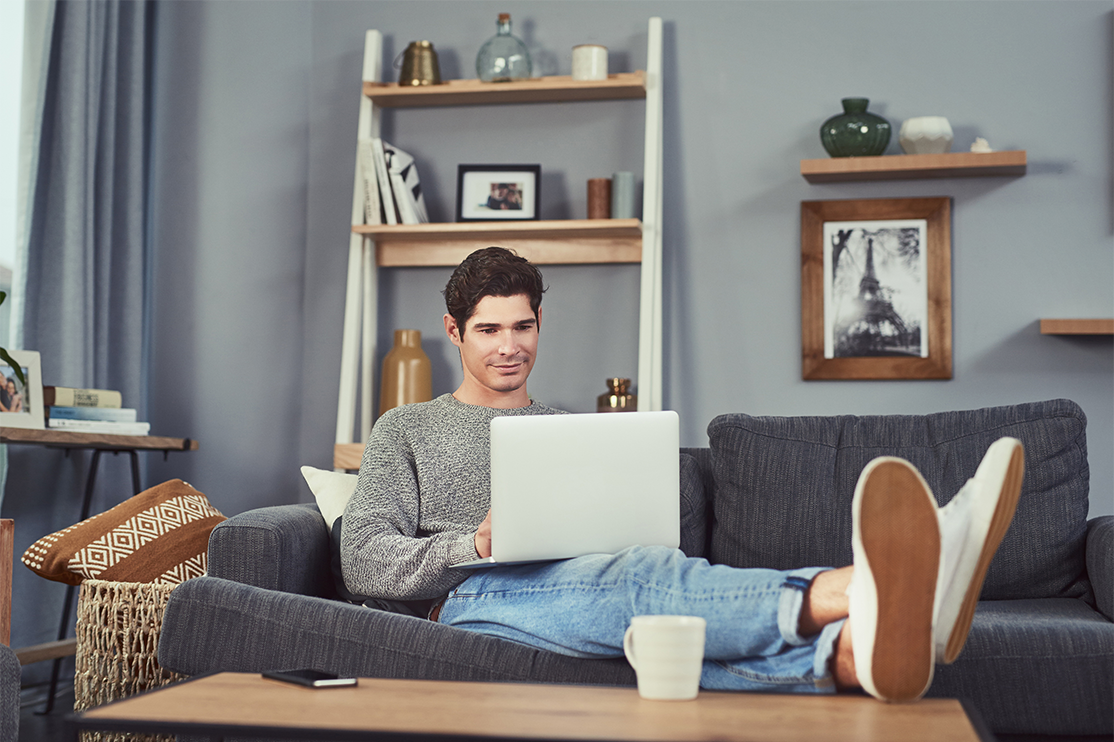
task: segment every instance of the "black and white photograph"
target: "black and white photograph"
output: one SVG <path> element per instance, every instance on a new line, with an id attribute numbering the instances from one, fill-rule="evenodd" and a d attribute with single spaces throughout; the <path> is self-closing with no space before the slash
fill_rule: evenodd
<path id="1" fill-rule="evenodd" d="M 849 222 L 825 222 L 823 226 L 825 291 L 824 296 L 825 358 L 899 356 L 927 358 L 929 354 L 927 333 L 922 331 L 926 327 L 928 302 L 925 245 L 927 222 L 922 219 Z"/>
<path id="2" fill-rule="evenodd" d="M 34 351 L 12 350 L 8 352 L 12 360 L 18 365 L 22 375 L 16 374 L 12 365 L 4 361 L 0 361 L 0 426 L 12 428 L 41 429 L 45 427 L 40 360 L 39 353 Z"/>
<path id="3" fill-rule="evenodd" d="M 946 197 L 918 197 L 914 198 L 801 201 L 802 378 L 806 380 L 893 379 L 949 379 L 952 374 L 950 198 Z"/>
<path id="4" fill-rule="evenodd" d="M 457 221 L 538 220 L 538 201 L 540 186 L 540 165 L 460 165 L 458 169 Z"/>

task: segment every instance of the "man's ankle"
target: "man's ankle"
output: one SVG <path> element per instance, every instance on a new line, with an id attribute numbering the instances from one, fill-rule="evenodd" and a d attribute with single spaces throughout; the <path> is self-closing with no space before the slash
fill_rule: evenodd
<path id="1" fill-rule="evenodd" d="M 845 567 L 821 572 L 814 577 L 809 589 L 805 592 L 798 622 L 798 633 L 804 637 L 816 635 L 828 624 L 847 617 L 849 604 L 846 592 L 850 581 L 852 567 Z"/>

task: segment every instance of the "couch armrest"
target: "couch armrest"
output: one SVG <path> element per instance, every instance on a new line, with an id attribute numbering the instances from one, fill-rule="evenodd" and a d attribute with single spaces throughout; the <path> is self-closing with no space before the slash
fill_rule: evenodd
<path id="1" fill-rule="evenodd" d="M 185 582 L 173 589 L 164 612 L 158 650 L 159 663 L 168 670 L 189 675 L 223 671 L 246 672 L 310 667 L 347 676 L 482 681 L 545 682 L 609 685 L 634 685 L 635 674 L 624 658 L 586 659 L 565 656 L 494 637 L 421 619 L 330 600 L 266 590 L 204 575 Z"/>
<path id="2" fill-rule="evenodd" d="M 0 739 L 7 740 L 18 740 L 18 735 L 20 716 L 20 695 L 21 667 L 14 650 L 7 646 L 0 644 Z"/>
<path id="3" fill-rule="evenodd" d="M 1088 575 L 1095 597 L 1096 604 L 1100 612 L 1114 622 L 1114 516 L 1099 516 L 1088 521 L 1086 548 L 1086 560 Z"/>
<path id="4" fill-rule="evenodd" d="M 218 525 L 210 536 L 208 552 L 208 575 L 266 589 L 334 599 L 336 595 L 331 573 L 329 533 L 316 504 L 296 504 L 260 508 L 236 515 Z"/>

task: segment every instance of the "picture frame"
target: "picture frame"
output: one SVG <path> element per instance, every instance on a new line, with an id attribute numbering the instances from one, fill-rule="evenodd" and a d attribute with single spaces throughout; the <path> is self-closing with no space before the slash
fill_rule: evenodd
<path id="1" fill-rule="evenodd" d="M 539 164 L 486 165 L 482 164 L 460 164 L 458 168 L 456 222 L 523 220 L 539 220 L 541 169 Z"/>
<path id="2" fill-rule="evenodd" d="M 8 350 L 10 357 L 22 369 L 26 383 L 21 386 L 19 380 L 12 371 L 11 365 L 0 360 L 0 372 L 4 388 L 0 390 L 0 427 L 31 429 L 45 429 L 45 416 L 40 355 L 37 351 L 17 350 Z"/>
<path id="3" fill-rule="evenodd" d="M 807 201 L 801 202 L 802 372 L 803 380 L 915 380 L 952 378 L 952 342 L 950 197 Z"/>

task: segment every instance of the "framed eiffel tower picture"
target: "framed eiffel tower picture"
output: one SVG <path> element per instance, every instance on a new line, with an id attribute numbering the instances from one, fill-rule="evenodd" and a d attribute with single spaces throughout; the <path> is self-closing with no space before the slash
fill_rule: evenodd
<path id="1" fill-rule="evenodd" d="M 950 198 L 942 197 L 889 199 L 806 201 L 801 203 L 802 275 L 802 375 L 805 380 L 834 379 L 951 379 L 952 373 Z"/>

